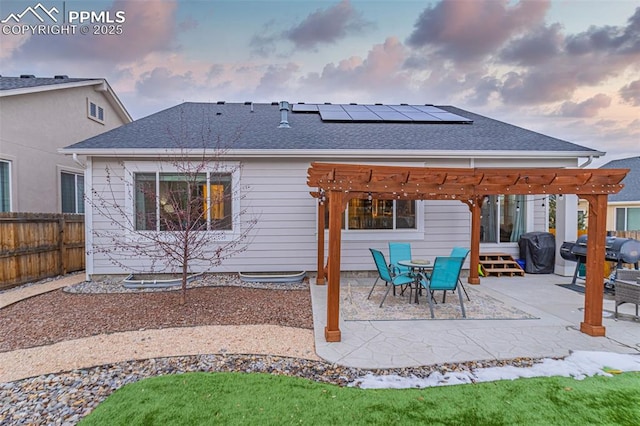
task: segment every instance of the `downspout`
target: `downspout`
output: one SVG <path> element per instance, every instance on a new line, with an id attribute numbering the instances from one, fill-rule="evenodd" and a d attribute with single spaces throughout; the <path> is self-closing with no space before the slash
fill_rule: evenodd
<path id="1" fill-rule="evenodd" d="M 584 168 L 591 164 L 593 161 L 593 155 L 591 155 L 587 158 L 589 159 L 583 164 L 578 166 L 580 168 Z"/>
<path id="2" fill-rule="evenodd" d="M 73 153 L 72 156 L 73 161 L 79 165 L 84 169 L 86 169 L 86 165 L 79 160 L 77 153 Z"/>

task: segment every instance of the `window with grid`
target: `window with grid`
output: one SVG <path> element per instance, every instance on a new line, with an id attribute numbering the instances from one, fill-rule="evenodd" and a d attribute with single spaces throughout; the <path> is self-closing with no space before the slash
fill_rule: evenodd
<path id="1" fill-rule="evenodd" d="M 416 201 L 410 200 L 351 199 L 349 202 L 342 221 L 342 229 L 355 230 L 382 230 L 405 229 L 416 229 L 417 226 Z M 328 213 L 329 209 L 325 209 L 326 218 L 324 227 L 328 228 Z"/>
<path id="2" fill-rule="evenodd" d="M 134 205 L 136 230 L 173 231 L 183 230 L 187 228 L 198 231 L 213 230 L 232 230 L 232 174 L 206 173 L 190 174 L 150 172 L 148 173 L 135 173 L 135 188 Z"/>

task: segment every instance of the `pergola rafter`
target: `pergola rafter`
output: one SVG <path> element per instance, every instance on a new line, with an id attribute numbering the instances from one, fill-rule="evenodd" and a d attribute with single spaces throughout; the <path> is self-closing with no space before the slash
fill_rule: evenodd
<path id="1" fill-rule="evenodd" d="M 329 241 L 327 323 L 325 334 L 326 341 L 340 341 L 339 316 L 341 216 L 350 200 L 356 198 L 427 200 L 459 200 L 469 207 L 472 220 L 470 265 L 479 264 L 480 226 L 480 210 L 485 198 L 490 195 L 576 194 L 589 201 L 589 216 L 593 218 L 588 231 L 588 258 L 585 303 L 585 318 L 581 325 L 581 331 L 594 336 L 602 336 L 605 332 L 602 322 L 602 303 L 603 289 L 602 280 L 604 259 L 604 243 L 606 235 L 606 208 L 608 195 L 618 193 L 624 186 L 620 183 L 630 169 L 573 169 L 551 168 L 440 168 L 320 163 L 312 163 L 308 171 L 307 186 L 318 189 L 310 195 L 329 202 Z M 325 203 L 321 201 L 318 222 L 318 284 L 324 284 L 324 253 Z M 468 281 L 472 284 L 479 284 L 478 269 L 471 266 Z"/>

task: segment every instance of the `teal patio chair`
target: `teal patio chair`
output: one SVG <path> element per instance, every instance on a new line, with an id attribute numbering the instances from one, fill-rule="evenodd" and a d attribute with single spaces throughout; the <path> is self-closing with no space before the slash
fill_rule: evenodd
<path id="1" fill-rule="evenodd" d="M 393 271 L 397 274 L 405 274 L 411 272 L 410 268 L 406 266 L 399 265 L 397 261 L 404 260 L 411 260 L 411 247 L 410 243 L 388 242 L 389 250 L 389 257 L 390 265 Z"/>
<path id="2" fill-rule="evenodd" d="M 449 257 L 463 257 L 463 264 L 470 251 L 469 249 L 462 247 L 453 247 Z M 462 289 L 468 301 L 470 301 L 470 299 L 463 284 L 461 279 L 459 277 L 458 282 Z M 445 303 L 446 299 L 446 290 L 443 293 L 443 298 L 442 303 Z"/>
<path id="3" fill-rule="evenodd" d="M 463 318 L 466 318 L 466 312 L 464 306 L 462 294 L 458 282 L 464 258 L 460 257 L 436 257 L 433 269 L 431 273 L 428 277 L 423 275 L 419 282 L 422 287 L 426 289 L 426 294 L 430 309 L 431 317 L 434 318 L 433 302 L 432 293 L 439 290 L 449 291 L 453 291 L 457 288 L 458 295 Z"/>
<path id="4" fill-rule="evenodd" d="M 381 308 L 391 288 L 394 288 L 394 296 L 395 294 L 395 287 L 401 287 L 403 293 L 407 286 L 410 288 L 409 300 L 411 300 L 412 290 L 412 285 L 415 281 L 415 276 L 408 274 L 395 274 L 391 269 L 387 263 L 383 253 L 378 250 L 369 248 L 370 251 L 374 259 L 379 276 L 374 283 L 367 298 L 369 299 L 379 279 L 383 280 L 388 286 L 387 290 L 380 304 Z"/>

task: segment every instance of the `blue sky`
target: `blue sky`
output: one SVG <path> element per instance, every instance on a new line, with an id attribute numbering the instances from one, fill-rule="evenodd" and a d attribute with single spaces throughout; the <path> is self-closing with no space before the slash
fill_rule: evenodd
<path id="1" fill-rule="evenodd" d="M 62 73 L 74 77 L 105 77 L 135 119 L 186 101 L 267 102 L 285 100 L 292 102 L 425 103 L 452 105 L 609 153 L 603 161 L 640 154 L 640 3 L 636 1 L 552 0 L 352 1 L 165 1 L 119 0 L 111 2 L 95 1 L 40 1 L 44 7 L 71 10 L 126 12 L 121 35 L 1 35 L 0 74 L 7 76 L 29 73 L 44 77 Z M 0 5 L 0 19 L 36 5 L 38 1 L 3 1 Z"/>

